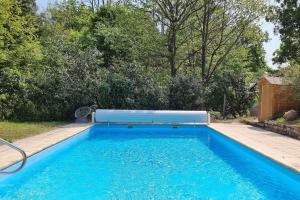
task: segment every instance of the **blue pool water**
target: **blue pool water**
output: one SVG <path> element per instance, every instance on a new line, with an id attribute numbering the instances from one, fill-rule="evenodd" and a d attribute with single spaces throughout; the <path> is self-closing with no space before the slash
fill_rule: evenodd
<path id="1" fill-rule="evenodd" d="M 276 199 L 293 200 L 300 199 L 300 175 L 293 172 L 238 144 L 205 126 L 193 127 L 186 126 L 175 128 L 168 126 L 134 126 L 130 129 L 126 126 L 100 126 L 95 126 L 68 140 L 30 158 L 29 163 L 23 171 L 14 175 L 0 177 L 0 199 L 31 199 L 45 199 L 49 200 L 56 199 L 153 199 L 157 200 L 164 199 L 180 200 L 185 199 Z"/>

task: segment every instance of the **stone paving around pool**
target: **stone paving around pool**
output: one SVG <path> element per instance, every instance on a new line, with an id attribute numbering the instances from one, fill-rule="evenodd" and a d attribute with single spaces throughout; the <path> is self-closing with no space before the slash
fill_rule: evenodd
<path id="1" fill-rule="evenodd" d="M 298 140 L 269 131 L 249 125 L 246 125 L 238 123 L 214 123 L 209 125 L 210 127 L 228 137 L 272 159 L 286 166 L 299 172 L 300 174 L 300 140 Z"/>
<path id="2" fill-rule="evenodd" d="M 90 127 L 93 124 L 70 124 L 56 129 L 49 132 L 44 133 L 27 138 L 18 140 L 13 143 L 15 145 L 24 150 L 28 156 L 32 155 L 38 152 L 43 150 L 48 147 L 53 145 L 70 137 L 77 134 L 82 131 Z M 21 159 L 21 155 L 16 151 L 4 145 L 0 145 L 0 169 L 8 166 L 14 163 L 20 159 Z"/>
<path id="3" fill-rule="evenodd" d="M 297 140 L 255 127 L 238 123 L 213 123 L 208 126 L 230 138 L 237 141 L 242 144 L 282 164 L 299 172 L 300 174 L 300 140 Z M 14 144 L 26 151 L 28 156 L 32 155 L 44 149 L 70 137 L 92 126 L 92 124 L 70 124 L 46 133 L 23 139 L 14 142 Z M 10 149 L 2 145 L 0 147 L 0 168 L 3 168 L 14 163 L 20 159 L 20 155 L 15 151 Z"/>

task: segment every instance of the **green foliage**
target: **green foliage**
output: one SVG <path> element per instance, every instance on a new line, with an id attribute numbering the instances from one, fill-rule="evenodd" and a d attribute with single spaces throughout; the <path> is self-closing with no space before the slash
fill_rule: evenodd
<path id="1" fill-rule="evenodd" d="M 296 62 L 291 62 L 289 66 L 283 70 L 284 78 L 284 82 L 287 84 L 292 86 L 295 89 L 295 93 L 299 99 L 300 97 L 300 64 Z"/>
<path id="2" fill-rule="evenodd" d="M 67 32 L 76 31 L 81 31 L 83 28 L 88 26 L 91 18 L 93 14 L 89 8 L 84 4 L 80 2 L 79 4 L 77 0 L 66 0 L 61 3 L 49 8 L 47 12 L 44 14 L 48 14 L 51 16 L 51 20 L 55 25 L 56 26 L 63 30 Z"/>
<path id="3" fill-rule="evenodd" d="M 0 78 L 0 119 L 11 118 L 15 110 L 18 109 L 27 102 L 28 83 L 31 78 L 31 74 L 41 59 L 40 44 L 37 38 L 37 29 L 35 26 L 37 22 L 37 18 L 32 13 L 35 8 L 33 1 L 2 0 L 0 3 Z"/>
<path id="4" fill-rule="evenodd" d="M 300 6 L 298 0 L 276 0 L 280 4 L 273 10 L 273 14 L 270 19 L 277 24 L 277 31 L 279 32 L 281 40 L 281 44 L 280 49 L 276 52 L 276 56 L 274 59 L 275 62 L 280 63 L 284 63 L 290 60 L 294 60 L 300 63 Z"/>
<path id="5" fill-rule="evenodd" d="M 226 96 L 225 115 L 230 115 L 235 117 L 244 115 L 254 104 L 257 97 L 256 86 L 257 81 L 268 68 L 264 60 L 264 55 L 265 53 L 262 45 L 266 38 L 265 34 L 255 25 L 250 27 L 245 33 L 239 42 L 237 47 L 227 56 L 227 60 L 222 69 L 218 70 L 213 77 L 208 92 L 206 100 L 206 107 L 219 112 L 223 113 L 224 95 Z"/>
<path id="6" fill-rule="evenodd" d="M 87 47 L 89 48 L 82 47 L 80 43 L 65 43 L 63 37 L 50 38 L 44 50 L 44 71 L 38 71 L 35 87 L 29 97 L 30 101 L 34 103 L 22 108 L 16 117 L 21 115 L 23 119 L 32 118 L 38 120 L 42 120 L 65 119 L 72 118 L 75 109 L 81 106 L 96 104 L 102 108 L 108 108 L 129 109 L 140 108 L 157 109 L 166 107 L 166 103 L 164 90 L 152 80 L 141 74 L 151 74 L 146 69 L 140 66 L 126 63 L 115 63 L 113 68 L 108 69 L 101 67 L 102 63 L 102 53 L 95 48 Z"/>
<path id="7" fill-rule="evenodd" d="M 200 81 L 193 76 L 189 75 L 178 75 L 177 77 L 173 78 L 170 87 L 170 107 L 173 109 L 193 110 L 196 109 L 196 110 L 200 107 L 201 103 L 202 100 L 200 96 L 202 93 L 202 85 Z"/>
<path id="8" fill-rule="evenodd" d="M 215 111 L 223 112 L 224 97 L 225 95 L 225 115 L 231 115 L 234 117 L 241 116 L 245 115 L 250 107 L 254 104 L 257 93 L 256 84 L 250 84 L 247 80 L 245 73 L 241 72 L 229 73 L 231 72 L 225 72 L 214 78 L 216 79 L 208 95 L 208 99 L 207 103 L 210 108 Z"/>
<path id="9" fill-rule="evenodd" d="M 203 78 L 201 74 L 201 47 L 203 43 L 201 28 L 199 16 L 204 16 L 201 6 L 202 1 L 193 1 L 197 9 L 192 6 L 180 23 L 175 32 L 171 30 L 168 18 L 164 18 L 161 13 L 155 13 L 152 7 L 131 6 L 130 2 L 122 4 L 114 3 L 104 6 L 91 6 L 83 1 L 66 0 L 51 6 L 43 14 L 36 14 L 35 0 L 0 0 L 0 119 L 39 120 L 63 120 L 73 118 L 74 111 L 79 107 L 96 104 L 101 108 L 132 109 L 173 109 L 196 110 L 204 109 L 222 112 L 223 98 L 225 92 L 228 99 L 226 106 L 227 114 L 240 115 L 253 105 L 254 94 L 253 88 L 248 87 L 267 69 L 264 59 L 264 52 L 262 45 L 266 38 L 265 34 L 259 29 L 253 19 L 246 22 L 241 13 L 245 13 L 249 17 L 256 16 L 262 6 L 246 0 L 240 2 L 241 7 L 229 3 L 226 11 L 217 3 L 210 6 L 217 6 L 212 15 L 210 27 L 205 31 L 209 36 L 207 43 L 205 75 L 210 76 Z M 228 12 L 233 9 L 240 9 L 238 21 Z M 170 63 L 174 64 L 176 73 L 170 74 Z M 214 27 L 220 28 L 227 37 L 222 38 L 222 31 L 214 31 Z M 230 35 L 232 30 L 239 30 Z M 248 13 L 249 9 L 255 13 Z M 176 37 L 169 35 L 175 33 Z M 172 63 L 169 56 L 172 55 Z"/>
<path id="10" fill-rule="evenodd" d="M 79 45 L 75 43 L 69 44 L 64 42 L 64 38 L 59 37 L 57 38 L 52 38 L 48 41 L 47 48 L 44 49 L 44 71 L 38 71 L 36 75 L 37 77 L 34 90 L 31 95 L 30 98 L 40 111 L 37 116 L 33 113 L 31 113 L 32 116 L 36 116 L 36 119 L 40 119 L 44 117 L 51 119 L 64 119 L 70 117 L 75 109 L 79 106 L 93 104 L 95 101 L 93 95 L 89 91 L 96 87 L 96 80 L 101 81 L 101 70 L 98 66 L 101 62 L 101 53 L 96 49 L 90 48 L 84 49 Z"/>
<path id="11" fill-rule="evenodd" d="M 150 19 L 148 14 L 138 9 L 129 7 L 115 6 L 111 6 L 109 7 L 102 7 L 97 11 L 92 19 L 92 22 L 90 28 L 90 33 L 89 37 L 91 45 L 95 45 L 99 51 L 103 52 L 104 66 L 108 67 L 114 63 L 114 60 L 120 60 L 126 62 L 133 62 L 135 61 L 149 67 L 153 67 L 165 61 L 161 57 L 163 46 L 163 42 L 162 37 L 157 29 L 156 30 L 155 23 Z"/>
<path id="12" fill-rule="evenodd" d="M 282 117 L 281 118 L 277 118 L 276 121 L 276 123 L 280 124 L 289 125 L 294 125 L 295 127 L 295 125 L 299 127 L 300 125 L 300 118 L 297 119 L 292 121 L 288 121 Z"/>
<path id="13" fill-rule="evenodd" d="M 278 112 L 274 114 L 273 119 L 273 120 L 280 119 L 280 118 L 285 119 L 283 117 L 285 113 L 283 112 Z"/>
<path id="14" fill-rule="evenodd" d="M 35 14 L 35 13 L 37 9 L 35 0 L 20 0 L 20 4 L 19 2 L 20 8 L 24 14 Z"/>
<path id="15" fill-rule="evenodd" d="M 215 111 L 211 111 L 209 112 L 210 114 L 211 122 L 215 122 L 222 119 L 222 114 L 219 112 Z"/>

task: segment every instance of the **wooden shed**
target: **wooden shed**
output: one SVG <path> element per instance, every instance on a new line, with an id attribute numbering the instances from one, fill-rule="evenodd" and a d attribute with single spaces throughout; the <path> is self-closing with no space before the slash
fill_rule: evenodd
<path id="1" fill-rule="evenodd" d="M 259 121 L 263 121 L 271 119 L 278 113 L 280 113 L 285 112 L 292 109 L 300 111 L 300 101 L 296 99 L 292 87 L 283 84 L 283 82 L 282 78 L 278 77 L 273 77 L 266 75 L 261 79 L 260 79 L 258 83 L 259 87 L 259 106 L 258 119 Z"/>

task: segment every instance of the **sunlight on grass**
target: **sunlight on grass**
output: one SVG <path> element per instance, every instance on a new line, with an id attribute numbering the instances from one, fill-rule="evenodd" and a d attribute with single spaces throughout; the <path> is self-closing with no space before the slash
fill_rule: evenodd
<path id="1" fill-rule="evenodd" d="M 296 120 L 291 121 L 287 121 L 283 118 L 280 118 L 276 119 L 276 122 L 280 124 L 291 125 L 300 125 L 300 118 L 299 118 Z"/>
<path id="2" fill-rule="evenodd" d="M 66 122 L 9 122 L 5 121 L 7 122 L 0 122 L 0 138 L 2 138 L 11 142 L 16 140 L 19 139 L 35 135 L 52 130 L 56 128 L 66 124 Z"/>

